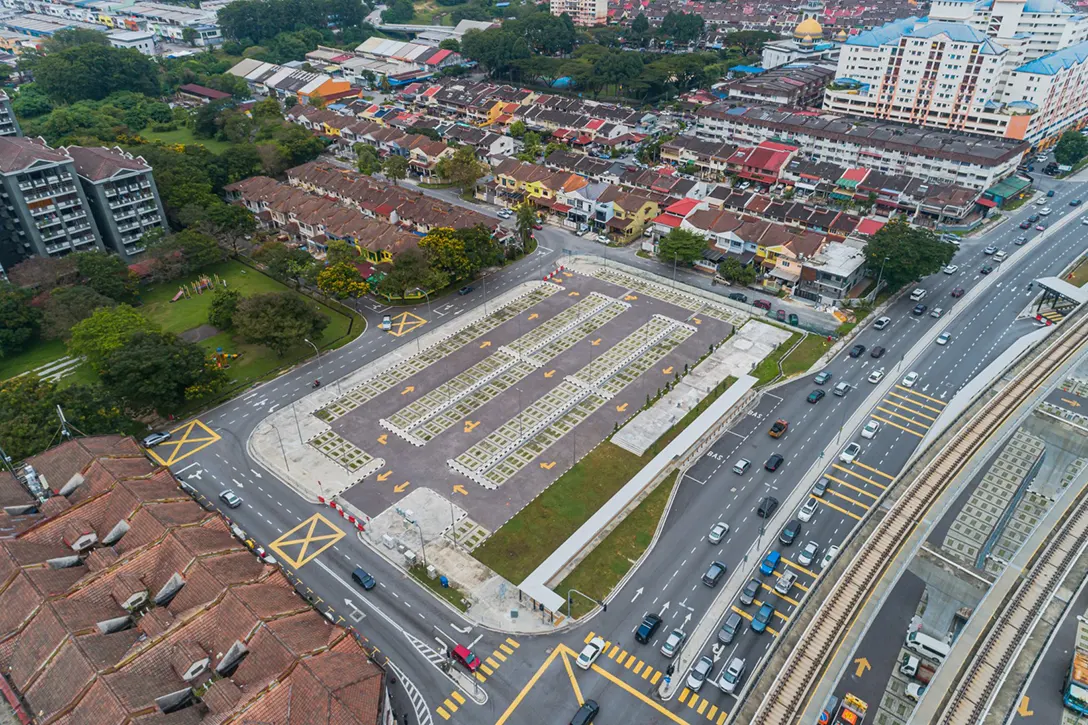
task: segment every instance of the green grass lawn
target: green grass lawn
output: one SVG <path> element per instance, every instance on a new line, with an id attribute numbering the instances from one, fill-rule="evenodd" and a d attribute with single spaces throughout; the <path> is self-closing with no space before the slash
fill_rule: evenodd
<path id="1" fill-rule="evenodd" d="M 157 132 L 146 129 L 139 134 L 149 140 L 158 140 L 167 143 L 188 145 L 197 144 L 205 146 L 210 151 L 217 154 L 229 150 L 231 144 L 214 139 L 197 139 L 193 134 L 192 130 L 186 127 L 171 131 L 165 131 Z"/>
<path id="2" fill-rule="evenodd" d="M 434 592 L 440 597 L 451 604 L 460 611 L 465 612 L 467 608 L 463 601 L 467 599 L 463 593 L 454 587 L 442 587 L 440 581 L 441 574 L 433 580 L 428 578 L 425 565 L 420 563 L 408 569 L 412 577 Z"/>
<path id="3" fill-rule="evenodd" d="M 1081 287 L 1088 283 L 1088 257 L 1079 263 L 1073 270 L 1071 273 L 1071 278 L 1067 278 L 1067 281 L 1076 286 Z"/>
<path id="4" fill-rule="evenodd" d="M 57 340 L 55 341 L 43 341 L 35 344 L 20 354 L 0 358 L 0 380 L 6 380 L 33 369 L 40 367 L 67 355 L 64 341 Z"/>
<path id="5" fill-rule="evenodd" d="M 827 336 L 810 334 L 782 361 L 782 369 L 787 377 L 802 374 L 807 370 L 825 353 L 830 349 L 833 342 L 829 342 Z"/>
<path id="6" fill-rule="evenodd" d="M 803 333 L 797 332 L 792 334 L 787 340 L 782 343 L 769 355 L 758 364 L 751 374 L 757 379 L 756 387 L 766 385 L 777 378 L 779 374 L 778 363 L 783 357 L 801 338 Z"/>

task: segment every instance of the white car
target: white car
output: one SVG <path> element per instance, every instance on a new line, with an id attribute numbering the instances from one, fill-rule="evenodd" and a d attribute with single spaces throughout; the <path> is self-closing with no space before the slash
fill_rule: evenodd
<path id="1" fill-rule="evenodd" d="M 734 657 L 730 662 L 728 666 L 723 669 L 720 675 L 718 685 L 723 692 L 730 693 L 734 693 L 743 679 L 746 667 L 746 663 L 744 659 Z"/>
<path id="2" fill-rule="evenodd" d="M 1006 259 L 1008 255 L 1004 250 L 1000 250 L 993 255 L 993 261 L 1000 262 Z"/>
<path id="3" fill-rule="evenodd" d="M 949 333 L 944 332 L 936 338 L 935 343 L 940 346 L 946 345 L 950 341 L 951 337 Z"/>
<path id="4" fill-rule="evenodd" d="M 952 264 L 946 266 L 943 270 L 945 274 L 949 274 L 950 275 L 956 273 L 958 270 L 958 265 L 950 265 Z"/>
<path id="5" fill-rule="evenodd" d="M 884 371 L 882 368 L 873 371 L 867 378 L 868 382 L 875 384 L 880 382 L 884 376 Z"/>
<path id="6" fill-rule="evenodd" d="M 694 666 L 688 677 L 686 684 L 688 689 L 694 692 L 698 692 L 711 673 L 714 665 L 713 659 L 704 655 Z"/>
<path id="7" fill-rule="evenodd" d="M 805 502 L 803 506 L 799 509 L 797 516 L 799 520 L 806 523 L 810 521 L 818 509 L 818 503 L 816 499 L 809 497 Z"/>
<path id="8" fill-rule="evenodd" d="M 259 559 L 266 563 L 274 565 L 277 564 L 277 560 L 266 552 L 264 548 L 260 546 L 256 546 L 253 551 Z"/>
<path id="9" fill-rule="evenodd" d="M 846 463 L 852 463 L 857 457 L 860 452 L 861 448 L 859 444 L 855 442 L 851 442 L 846 447 L 839 455 L 839 461 Z"/>
<path id="10" fill-rule="evenodd" d="M 861 436 L 866 439 L 873 439 L 878 432 L 880 427 L 878 422 L 874 420 L 869 420 L 866 424 L 861 432 Z"/>
<path id="11" fill-rule="evenodd" d="M 827 551 L 821 561 L 820 566 L 821 570 L 828 568 L 839 552 L 839 548 L 837 545 L 833 545 Z"/>
<path id="12" fill-rule="evenodd" d="M 911 683 L 906 686 L 905 693 L 906 697 L 916 702 L 919 701 L 926 691 L 927 685 L 916 683 Z"/>
<path id="13" fill-rule="evenodd" d="M 918 373 L 912 371 L 907 374 L 901 381 L 902 385 L 907 388 L 912 388 L 916 383 L 920 377 Z"/>
<path id="14" fill-rule="evenodd" d="M 583 648 L 576 661 L 577 667 L 587 671 L 590 667 L 600 655 L 605 646 L 605 640 L 598 636 L 591 639 L 591 641 Z"/>
<path id="15" fill-rule="evenodd" d="M 715 523 L 707 537 L 710 544 L 719 544 L 729 532 L 730 528 L 728 524 L 721 522 Z"/>
<path id="16" fill-rule="evenodd" d="M 797 556 L 797 563 L 803 566 L 811 566 L 814 562 L 819 554 L 819 545 L 814 541 L 808 541 L 800 551 Z"/>

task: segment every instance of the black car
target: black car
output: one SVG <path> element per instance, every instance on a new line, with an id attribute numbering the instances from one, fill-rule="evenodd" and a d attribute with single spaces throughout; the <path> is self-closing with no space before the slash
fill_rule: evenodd
<path id="1" fill-rule="evenodd" d="M 1082 199 L 1074 199 L 1070 201 L 1069 206 L 1074 207 L 1078 206 L 1082 203 Z"/>
<path id="2" fill-rule="evenodd" d="M 865 346 L 861 344 L 857 344 L 850 349 L 849 356 L 852 358 L 857 358 L 861 356 L 866 350 Z"/>
<path id="3" fill-rule="evenodd" d="M 816 403 L 824 397 L 825 397 L 826 393 L 823 389 L 816 389 L 811 392 L 807 397 L 807 402 L 812 403 Z"/>
<path id="4" fill-rule="evenodd" d="M 781 466 L 784 461 L 784 457 L 780 454 L 776 453 L 770 456 L 765 463 L 765 468 L 767 471 L 774 472 Z"/>
<path id="5" fill-rule="evenodd" d="M 635 636 L 637 641 L 644 644 L 648 643 L 662 623 L 662 618 L 653 612 L 646 615 L 636 631 Z"/>
<path id="6" fill-rule="evenodd" d="M 760 503 L 757 510 L 757 514 L 762 518 L 770 518 L 779 505 L 778 499 L 772 496 L 768 496 L 761 499 Z"/>
<path id="7" fill-rule="evenodd" d="M 791 519 L 786 525 L 781 532 L 778 540 L 785 545 L 791 545 L 801 532 L 802 525 L 799 519 Z"/>
<path id="8" fill-rule="evenodd" d="M 989 265 L 984 265 L 978 272 L 983 275 L 987 275 L 993 271 L 993 266 Z"/>
<path id="9" fill-rule="evenodd" d="M 742 293 L 736 292 L 728 295 L 728 298 L 742 303 L 747 303 L 747 296 Z"/>
<path id="10" fill-rule="evenodd" d="M 458 294 L 462 296 L 466 295 L 474 291 L 474 287 L 470 286 L 466 286 L 458 289 Z"/>
<path id="11" fill-rule="evenodd" d="M 582 706 L 577 711 L 570 722 L 570 725 L 589 725 L 600 712 L 600 708 L 597 702 L 593 700 L 586 700 Z"/>
<path id="12" fill-rule="evenodd" d="M 871 350 L 870 354 L 872 358 L 879 358 L 883 356 L 886 351 L 884 347 L 880 346 L 876 346 Z"/>
<path id="13" fill-rule="evenodd" d="M 711 588 L 715 587 L 727 570 L 726 564 L 715 560 L 710 566 L 702 578 L 703 583 Z"/>
<path id="14" fill-rule="evenodd" d="M 928 308 L 926 304 L 918 304 L 913 308 L 912 313 L 916 316 L 921 316 L 925 314 Z"/>
<path id="15" fill-rule="evenodd" d="M 376 583 L 372 575 L 360 567 L 356 567 L 353 571 L 351 577 L 355 582 L 365 590 L 370 590 L 374 588 Z"/>
<path id="16" fill-rule="evenodd" d="M 1041 218 L 1039 214 L 1033 214 L 1028 217 L 1027 221 L 1033 224 L 1037 222 Z"/>

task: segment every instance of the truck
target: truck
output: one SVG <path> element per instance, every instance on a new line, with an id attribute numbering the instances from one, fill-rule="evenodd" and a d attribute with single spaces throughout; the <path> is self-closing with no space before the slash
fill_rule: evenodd
<path id="1" fill-rule="evenodd" d="M 772 425 L 769 431 L 770 437 L 777 438 L 781 437 L 787 430 L 789 425 L 788 421 L 781 419 L 777 419 Z"/>
<path id="2" fill-rule="evenodd" d="M 839 710 L 834 721 L 834 725 L 860 725 L 863 723 L 867 709 L 867 703 L 847 692 L 840 704 Z"/>
<path id="3" fill-rule="evenodd" d="M 926 662 L 921 661 L 920 658 L 908 654 L 904 654 L 903 658 L 899 669 L 901 673 L 916 680 L 918 682 L 924 685 L 929 683 L 936 671 L 936 668 Z"/>
<path id="4" fill-rule="evenodd" d="M 794 572 L 786 570 L 780 575 L 774 586 L 776 592 L 784 596 L 788 595 L 792 587 L 797 580 L 797 576 Z"/>
<path id="5" fill-rule="evenodd" d="M 1080 714 L 1088 715 L 1088 650 L 1081 645 L 1081 638 L 1078 631 L 1078 641 L 1071 664 L 1069 672 L 1066 676 L 1063 688 L 1063 704 L 1068 708 Z M 1079 629 L 1085 625 L 1079 625 Z"/>

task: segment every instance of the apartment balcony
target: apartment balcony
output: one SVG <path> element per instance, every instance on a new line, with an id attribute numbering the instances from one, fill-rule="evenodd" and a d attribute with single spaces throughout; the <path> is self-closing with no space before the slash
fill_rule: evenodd
<path id="1" fill-rule="evenodd" d="M 152 199 L 154 198 L 151 194 L 140 194 L 142 195 L 125 198 L 121 198 L 117 201 L 109 203 L 110 208 L 115 210 L 125 206 Z"/>

